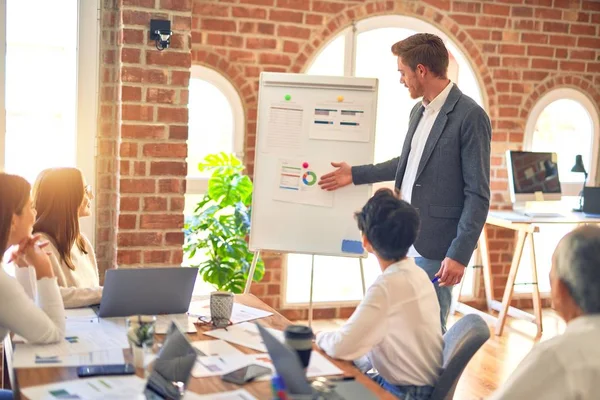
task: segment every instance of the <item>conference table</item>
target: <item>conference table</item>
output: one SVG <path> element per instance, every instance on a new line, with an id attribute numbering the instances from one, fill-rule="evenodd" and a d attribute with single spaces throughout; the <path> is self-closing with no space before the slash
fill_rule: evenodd
<path id="1" fill-rule="evenodd" d="M 11 383 L 17 399 L 29 399 L 19 394 L 19 389 L 28 387 L 77 379 L 76 367 L 56 367 L 54 368 L 19 368 L 12 371 Z M 244 305 L 272 312 L 272 315 L 258 320 L 264 326 L 281 330 L 292 323 L 252 294 L 236 295 L 235 301 Z M 313 345 L 314 351 L 319 351 L 344 372 L 344 376 L 352 376 L 381 399 L 396 399 L 392 395 L 380 387 L 363 374 L 350 362 L 331 359 Z M 191 377 L 188 386 L 188 390 L 200 394 L 210 394 L 236 390 L 242 387 L 222 381 L 221 377 L 197 378 Z M 242 386 L 258 399 L 271 399 L 271 389 L 269 381 L 256 381 Z M 197 332 L 193 334 L 187 334 L 190 341 L 213 340 L 214 338 L 201 334 L 202 332 L 214 329 L 208 324 L 196 324 Z M 247 354 L 259 352 L 245 347 L 232 344 L 236 348 Z M 124 353 L 126 361 L 131 362 L 132 358 L 131 352 L 128 348 Z M 7 355 L 8 367 L 12 370 L 10 363 L 12 352 L 7 348 Z M 137 371 L 137 375 L 143 378 L 144 373 L 141 369 Z M 159 334 L 158 341 L 162 340 Z"/>

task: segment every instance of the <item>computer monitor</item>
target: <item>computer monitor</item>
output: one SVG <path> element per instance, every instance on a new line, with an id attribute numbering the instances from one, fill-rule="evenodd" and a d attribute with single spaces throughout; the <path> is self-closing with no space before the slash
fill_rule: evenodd
<path id="1" fill-rule="evenodd" d="M 533 201 L 561 201 L 561 188 L 558 170 L 556 153 L 543 152 L 513 151 L 509 150 L 506 153 L 506 157 L 508 173 L 508 179 L 511 201 L 515 204 L 522 204 Z"/>

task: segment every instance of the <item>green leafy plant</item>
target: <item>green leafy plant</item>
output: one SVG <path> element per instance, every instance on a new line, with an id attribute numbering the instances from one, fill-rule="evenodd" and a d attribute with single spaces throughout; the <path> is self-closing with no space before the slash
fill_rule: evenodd
<path id="1" fill-rule="evenodd" d="M 204 281 L 212 284 L 218 289 L 242 294 L 246 282 L 254 253 L 249 250 L 247 240 L 250 230 L 250 224 L 253 184 L 249 177 L 243 174 L 244 168 L 240 160 L 233 155 L 221 153 L 208 155 L 198 166 L 199 171 L 212 171 L 211 177 L 208 182 L 208 189 L 202 200 L 196 205 L 193 216 L 186 221 L 185 228 L 186 237 L 184 252 L 191 266 L 198 268 Z M 259 259 L 252 279 L 259 282 L 264 274 L 264 263 Z"/>

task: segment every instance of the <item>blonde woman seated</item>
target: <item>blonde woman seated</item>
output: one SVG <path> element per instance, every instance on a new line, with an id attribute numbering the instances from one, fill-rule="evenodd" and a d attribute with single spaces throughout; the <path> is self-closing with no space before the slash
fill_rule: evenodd
<path id="1" fill-rule="evenodd" d="M 31 187 L 25 179 L 18 176 L 0 173 L 0 343 L 9 331 L 19 334 L 32 343 L 50 343 L 59 341 L 64 335 L 65 321 L 63 303 L 49 258 L 38 243 L 38 238 L 31 235 L 36 213 L 32 206 Z M 17 281 L 5 272 L 1 264 L 2 256 L 11 247 L 11 253 L 6 255 L 17 264 L 16 272 L 17 280 L 26 284 L 29 278 L 26 267 L 30 266 L 35 270 L 37 278 L 37 292 L 33 294 L 37 299 L 38 307 Z"/>
<path id="2" fill-rule="evenodd" d="M 99 276 L 95 254 L 91 243 L 80 231 L 79 218 L 91 216 L 91 202 L 94 197 L 91 190 L 91 186 L 87 185 L 80 170 L 73 168 L 53 168 L 45 170 L 38 176 L 33 188 L 34 206 L 37 211 L 37 218 L 33 230 L 35 234 L 40 234 L 42 238 L 49 241 L 47 250 L 50 254 L 50 259 L 54 273 L 57 278 L 65 308 L 78 308 L 100 303 L 103 288 L 99 285 Z"/>

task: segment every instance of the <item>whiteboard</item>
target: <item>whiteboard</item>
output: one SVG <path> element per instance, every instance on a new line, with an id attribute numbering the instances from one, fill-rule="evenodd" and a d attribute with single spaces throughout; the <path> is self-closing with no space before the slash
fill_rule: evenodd
<path id="1" fill-rule="evenodd" d="M 369 78 L 308 76 L 303 74 L 270 73 L 263 72 L 260 77 L 251 225 L 249 246 L 252 251 L 265 250 L 322 255 L 366 257 L 366 253 L 359 245 L 359 251 L 348 252 L 347 245 L 342 251 L 342 245 L 362 240 L 353 214 L 362 208 L 371 195 L 371 185 L 350 185 L 332 192 L 322 191 L 316 182 L 324 174 L 334 170 L 330 163 L 344 161 L 351 165 L 373 164 L 378 80 Z"/>

